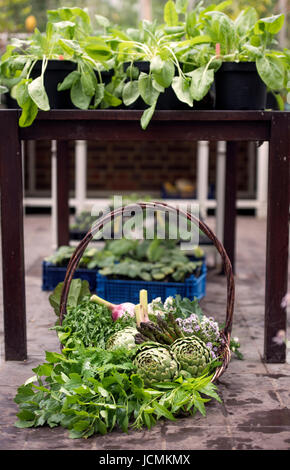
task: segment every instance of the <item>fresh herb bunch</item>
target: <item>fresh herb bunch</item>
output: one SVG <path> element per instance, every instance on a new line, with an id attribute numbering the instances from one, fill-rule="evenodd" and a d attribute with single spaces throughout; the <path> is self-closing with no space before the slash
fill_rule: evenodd
<path id="1" fill-rule="evenodd" d="M 57 331 L 60 342 L 66 347 L 74 347 L 77 343 L 81 343 L 86 347 L 100 347 L 105 349 L 107 340 L 111 335 L 128 326 L 135 326 L 135 318 L 124 316 L 113 322 L 111 311 L 105 306 L 92 302 L 88 299 L 85 299 L 76 306 L 72 307 L 68 307 L 61 326 L 57 325 L 52 328 Z"/>
<path id="2" fill-rule="evenodd" d="M 50 427 L 61 426 L 69 430 L 69 438 L 87 438 L 96 433 L 105 434 L 116 428 L 128 433 L 129 428 L 141 429 L 145 425 L 149 430 L 161 417 L 174 421 L 181 414 L 193 414 L 198 410 L 204 417 L 206 413 L 205 404 L 213 398 L 220 402 L 216 385 L 212 384 L 210 375 L 195 378 L 184 379 L 180 377 L 171 382 L 156 383 L 151 388 L 145 388 L 142 378 L 137 374 L 130 351 L 119 349 L 112 351 L 106 351 L 102 349 L 78 347 L 72 350 L 64 350 L 63 353 L 46 352 L 46 361 L 33 369 L 34 375 L 18 388 L 15 400 L 19 407 L 17 427 L 21 428 L 36 427 L 46 425 Z"/>

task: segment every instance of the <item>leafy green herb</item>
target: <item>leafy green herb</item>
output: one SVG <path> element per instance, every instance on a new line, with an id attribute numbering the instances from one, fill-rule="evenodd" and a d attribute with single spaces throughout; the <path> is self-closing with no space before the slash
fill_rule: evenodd
<path id="1" fill-rule="evenodd" d="M 179 414 L 183 415 L 197 413 L 206 414 L 205 403 L 213 398 L 220 402 L 220 398 L 217 393 L 217 387 L 211 383 L 211 376 L 205 376 L 194 379 L 184 379 L 180 377 L 174 382 L 164 382 L 145 389 L 143 381 L 137 373 L 132 360 L 133 355 L 130 351 L 119 349 L 112 351 L 106 351 L 102 349 L 80 347 L 61 353 L 54 353 L 46 352 L 46 361 L 33 369 L 35 375 L 29 379 L 18 389 L 15 399 L 19 409 L 17 415 L 18 419 L 15 425 L 20 428 L 35 427 L 47 425 L 52 428 L 56 426 L 61 426 L 69 430 L 69 438 L 87 438 L 97 433 L 104 434 L 118 428 L 127 433 L 130 428 L 140 429 L 144 426 L 151 428 L 160 419 L 176 420 Z"/>
<path id="2" fill-rule="evenodd" d="M 105 306 L 89 301 L 87 297 L 80 299 L 75 305 L 71 303 L 67 308 L 67 312 L 64 318 L 61 326 L 57 325 L 52 328 L 57 331 L 60 342 L 67 348 L 74 348 L 78 344 L 82 344 L 86 347 L 101 347 L 105 349 L 108 338 L 114 333 L 128 326 L 134 326 L 136 321 L 132 318 L 122 317 L 113 322 L 111 311 Z"/>
<path id="3" fill-rule="evenodd" d="M 82 300 L 90 298 L 90 292 L 89 285 L 88 281 L 79 279 L 73 279 L 71 282 L 70 288 L 67 301 L 67 308 L 72 307 L 76 307 Z M 60 312 L 60 303 L 63 286 L 65 282 L 60 282 L 56 287 L 52 293 L 50 294 L 49 299 L 50 304 L 53 308 L 56 315 L 59 316 Z"/>

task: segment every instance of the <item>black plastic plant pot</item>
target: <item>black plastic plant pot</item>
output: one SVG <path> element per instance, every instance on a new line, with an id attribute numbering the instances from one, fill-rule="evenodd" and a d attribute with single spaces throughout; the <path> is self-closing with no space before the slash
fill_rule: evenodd
<path id="1" fill-rule="evenodd" d="M 263 110 L 266 108 L 267 94 L 267 88 L 266 86 L 258 74 L 255 62 L 241 62 L 237 63 L 233 62 L 224 62 L 215 75 L 215 110 Z"/>
<path id="2" fill-rule="evenodd" d="M 66 76 L 77 68 L 77 64 L 75 62 L 64 60 L 49 60 L 44 75 L 44 85 L 48 98 L 50 106 L 50 109 L 77 109 L 72 102 L 70 96 L 70 90 L 58 91 L 57 88 L 59 83 L 62 83 Z M 18 102 L 7 93 L 5 96 L 5 103 L 8 109 L 19 109 Z M 42 60 L 37 61 L 32 70 L 30 77 L 34 80 L 41 75 L 42 65 Z M 106 84 L 110 83 L 114 73 L 113 69 L 108 71 L 101 71 L 101 78 L 103 83 Z M 100 77 L 99 73 L 95 71 L 97 80 L 99 81 Z"/>
<path id="3" fill-rule="evenodd" d="M 157 101 L 156 110 L 184 110 L 201 109 L 208 110 L 213 109 L 214 104 L 214 100 L 211 92 L 202 100 L 199 102 L 195 101 L 193 107 L 191 107 L 185 103 L 181 102 L 177 97 L 174 91 L 171 86 L 166 88 L 164 92 L 160 93 Z M 128 109 L 132 109 L 143 110 L 149 107 L 140 96 L 133 104 L 125 107 Z M 150 69 L 150 62 L 144 61 L 137 61 L 133 62 L 133 66 L 138 68 L 140 72 L 149 73 Z M 129 63 L 124 63 L 124 72 L 132 64 L 128 62 Z"/>
<path id="4" fill-rule="evenodd" d="M 51 109 L 73 109 L 75 108 L 71 101 L 70 96 L 70 90 L 61 91 L 57 91 L 57 87 L 59 83 L 63 82 L 63 81 L 67 75 L 77 68 L 77 64 L 71 61 L 63 60 L 49 60 L 44 75 L 44 85 L 48 98 Z M 42 61 L 37 61 L 31 72 L 31 78 L 35 79 L 41 75 Z"/>
<path id="5" fill-rule="evenodd" d="M 6 105 L 7 109 L 20 109 L 20 108 L 17 102 L 14 98 L 11 97 L 10 93 L 7 92 L 4 96 L 4 104 Z"/>
<path id="6" fill-rule="evenodd" d="M 57 88 L 58 84 L 64 80 L 66 76 L 77 68 L 77 64 L 75 62 L 63 60 L 49 60 L 44 76 L 44 84 L 49 101 L 51 109 L 77 109 L 72 102 L 70 96 L 70 90 L 58 91 Z M 111 80 L 113 75 L 113 70 L 100 72 L 102 81 L 104 84 L 108 84 Z M 42 61 L 38 61 L 33 68 L 31 75 L 32 78 L 37 78 L 41 73 Z M 95 74 L 98 82 L 100 78 L 99 74 L 95 69 Z"/>

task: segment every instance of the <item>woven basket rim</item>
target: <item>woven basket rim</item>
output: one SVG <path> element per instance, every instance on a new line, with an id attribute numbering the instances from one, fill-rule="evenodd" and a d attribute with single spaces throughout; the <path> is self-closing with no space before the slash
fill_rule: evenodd
<path id="1" fill-rule="evenodd" d="M 143 209 L 149 208 L 166 212 L 176 212 L 195 224 L 213 243 L 221 256 L 227 283 L 227 294 L 226 317 L 225 325 L 221 333 L 224 338 L 224 344 L 221 351 L 222 355 L 222 365 L 216 369 L 215 373 L 212 378 L 212 382 L 216 381 L 226 370 L 230 361 L 231 356 L 230 345 L 230 340 L 232 325 L 234 308 L 235 294 L 235 282 L 231 262 L 223 245 L 206 223 L 202 221 L 190 212 L 184 210 L 159 201 L 141 202 L 120 207 L 106 214 L 96 221 L 77 246 L 67 266 L 65 278 L 63 284 L 60 306 L 60 315 L 59 320 L 61 325 L 66 312 L 66 306 L 71 282 L 80 260 L 86 248 L 97 232 L 104 227 L 105 224 L 118 216 L 122 215 L 125 210 L 132 209 L 137 205 Z"/>

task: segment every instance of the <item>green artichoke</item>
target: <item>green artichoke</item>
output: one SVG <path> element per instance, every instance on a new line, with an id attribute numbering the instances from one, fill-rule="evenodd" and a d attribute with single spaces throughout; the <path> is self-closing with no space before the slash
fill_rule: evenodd
<path id="1" fill-rule="evenodd" d="M 192 377 L 196 377 L 200 376 L 206 367 L 211 361 L 210 351 L 204 342 L 200 338 L 196 337 L 187 337 L 183 338 L 179 338 L 173 342 L 170 347 L 180 365 L 181 369 L 189 373 Z"/>
<path id="2" fill-rule="evenodd" d="M 116 332 L 108 338 L 107 342 L 106 343 L 106 349 L 111 350 L 116 349 L 120 347 L 125 347 L 130 350 L 136 347 L 135 338 L 135 336 L 138 332 L 136 328 L 132 327 L 125 327 L 125 328 L 121 330 Z"/>
<path id="3" fill-rule="evenodd" d="M 149 386 L 155 382 L 160 382 L 171 381 L 178 377 L 179 369 L 179 364 L 176 360 L 170 348 L 165 345 L 162 345 L 153 341 L 148 341 L 141 345 L 134 359 L 134 363 L 137 367 L 137 371 L 142 378 L 145 386 Z"/>

